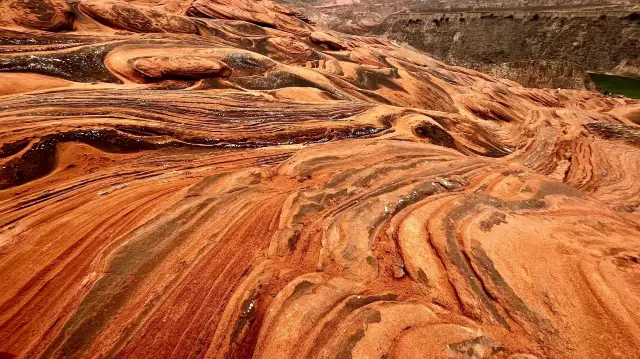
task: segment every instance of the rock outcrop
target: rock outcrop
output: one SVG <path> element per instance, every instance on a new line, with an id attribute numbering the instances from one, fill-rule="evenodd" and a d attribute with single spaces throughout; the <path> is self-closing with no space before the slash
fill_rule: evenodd
<path id="1" fill-rule="evenodd" d="M 590 78 L 587 72 L 579 66 L 570 62 L 547 61 L 541 60 L 525 60 L 495 64 L 475 64 L 471 66 L 477 70 L 495 77 L 507 79 L 514 81 L 526 87 L 541 88 L 554 88 L 596 90 L 595 85 Z"/>
<path id="2" fill-rule="evenodd" d="M 452 66 L 384 39 L 341 34 L 309 23 L 303 15 L 268 1 L 236 0 L 58 1 L 48 0 L 2 2 L 0 46 L 0 358 L 154 357 L 167 358 L 627 358 L 640 356 L 640 101 L 582 91 L 530 89 L 462 67 Z"/>

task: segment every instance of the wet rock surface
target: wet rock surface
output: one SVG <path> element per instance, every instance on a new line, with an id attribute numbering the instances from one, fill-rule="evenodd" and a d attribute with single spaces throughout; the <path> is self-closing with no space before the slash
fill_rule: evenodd
<path id="1" fill-rule="evenodd" d="M 268 1 L 233 0 L 39 1 L 16 1 L 0 17 L 0 357 L 237 358 L 624 358 L 640 356 L 640 150 L 639 101 L 579 91 L 531 89 L 472 70 L 446 64 L 383 39 L 342 34 L 312 24 L 300 13 Z"/>

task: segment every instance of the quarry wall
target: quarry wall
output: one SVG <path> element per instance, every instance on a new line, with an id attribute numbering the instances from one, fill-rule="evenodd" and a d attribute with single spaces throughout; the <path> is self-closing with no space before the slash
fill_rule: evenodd
<path id="1" fill-rule="evenodd" d="M 610 73 L 640 77 L 640 13 L 631 11 L 557 11 L 553 12 L 509 11 L 474 11 L 466 12 L 401 13 L 391 15 L 373 29 L 372 33 L 385 36 L 400 43 L 405 43 L 450 63 L 481 69 L 492 74 L 506 74 L 518 72 L 518 82 L 533 81 L 523 85 L 539 87 L 554 86 L 580 88 L 585 77 L 584 87 L 590 87 L 586 71 Z M 532 67 L 532 75 L 523 74 L 523 62 L 531 64 L 532 60 L 539 63 Z M 556 78 L 540 78 L 537 74 L 547 74 Z"/>

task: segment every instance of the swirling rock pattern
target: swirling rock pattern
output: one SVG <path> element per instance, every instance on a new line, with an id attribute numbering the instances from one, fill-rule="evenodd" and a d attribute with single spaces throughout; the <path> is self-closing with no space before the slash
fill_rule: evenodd
<path id="1" fill-rule="evenodd" d="M 640 349 L 640 102 L 585 92 L 529 89 L 464 68 L 450 66 L 382 39 L 344 35 L 311 25 L 301 14 L 267 1 L 235 0 L 98 1 L 18 0 L 2 5 L 0 51 L 0 357 L 237 358 L 638 358 Z"/>

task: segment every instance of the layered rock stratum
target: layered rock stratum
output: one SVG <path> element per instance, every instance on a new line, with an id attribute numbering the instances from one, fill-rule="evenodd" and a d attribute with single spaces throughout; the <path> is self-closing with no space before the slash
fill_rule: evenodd
<path id="1" fill-rule="evenodd" d="M 620 9 L 572 9 L 535 11 L 524 8 L 512 10 L 506 9 L 475 11 L 434 11 L 427 13 L 402 13 L 389 15 L 381 24 L 374 26 L 373 33 L 384 36 L 400 43 L 405 43 L 451 64 L 473 68 L 496 76 L 510 79 L 528 87 L 588 89 L 595 88 L 586 72 L 605 73 L 636 77 L 640 71 L 638 64 L 640 57 L 640 7 L 628 7 Z"/>
<path id="2" fill-rule="evenodd" d="M 323 26 L 347 33 L 366 34 L 376 25 L 388 21 L 387 17 L 399 13 L 456 13 L 481 12 L 487 13 L 507 11 L 545 12 L 559 13 L 569 11 L 602 11 L 640 9 L 636 0 L 389 0 L 385 1 L 375 0 L 277 0 L 276 2 L 301 10 L 313 21 Z"/>
<path id="3" fill-rule="evenodd" d="M 303 15 L 272 2 L 244 0 L 105 1 L 15 0 L 0 3 L 0 358 L 514 358 L 639 358 L 640 352 L 640 101 L 582 91 L 532 89 L 439 61 L 386 40 L 336 33 L 308 23 Z"/>

